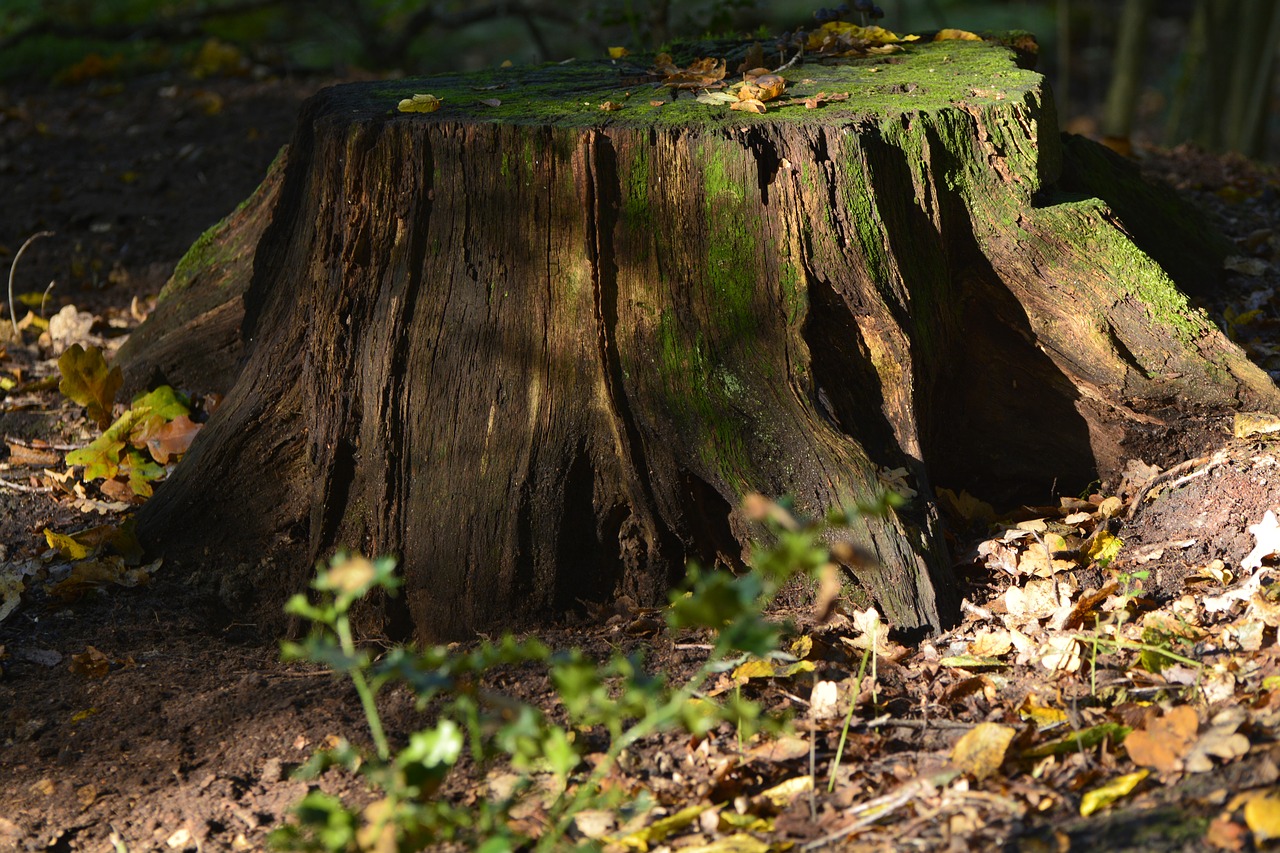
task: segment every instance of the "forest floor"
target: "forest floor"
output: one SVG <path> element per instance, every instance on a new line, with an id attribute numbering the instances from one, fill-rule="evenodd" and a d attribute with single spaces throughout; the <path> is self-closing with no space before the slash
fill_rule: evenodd
<path id="1" fill-rule="evenodd" d="M 368 742 L 356 692 L 316 667 L 281 663 L 277 641 L 203 597 L 161 563 L 93 575 L 72 567 L 45 535 L 120 523 L 131 507 L 119 496 L 56 481 L 65 450 L 93 437 L 80 409 L 56 394 L 56 354 L 74 338 L 113 350 L 146 311 L 186 247 L 253 190 L 291 131 L 298 106 L 323 80 L 194 79 L 177 73 L 125 80 L 94 79 L 60 86 L 0 88 L 0 260 L 11 262 L 26 236 L 40 230 L 56 233 L 31 245 L 16 269 L 17 293 L 40 293 L 56 282 L 38 316 L 63 318 L 42 334 L 37 320 L 14 338 L 5 319 L 0 378 L 8 380 L 0 415 L 0 850 L 258 850 L 312 784 L 360 804 L 371 797 L 361 782 L 333 770 L 311 784 L 289 776 L 317 748 L 342 737 Z M 1113 850 L 1252 849 L 1280 825 L 1266 794 L 1280 782 L 1280 612 L 1263 587 L 1206 607 L 1236 581 L 1267 571 L 1240 567 L 1254 547 L 1270 559 L 1265 511 L 1280 508 L 1280 456 L 1260 433 L 1233 437 L 1230 419 L 1164 431 L 1133 455 L 1152 465 L 1103 494 L 1020 511 L 1003 526 L 956 541 L 958 567 L 970 585 L 964 624 L 915 648 L 886 650 L 872 698 L 861 684 L 847 754 L 834 794 L 798 798 L 755 829 L 766 841 L 838 849 L 1080 849 L 1096 843 Z M 1280 350 L 1276 262 L 1280 255 L 1280 183 L 1274 173 L 1244 161 L 1183 150 L 1142 153 L 1144 168 L 1182 191 L 1241 246 L 1209 309 L 1269 369 Z M 627 784 L 654 794 L 662 814 L 700 803 L 732 802 L 749 811 L 754 794 L 804 772 L 809 752 L 742 750 L 723 730 L 697 746 L 666 737 L 638 743 L 626 768 Z M 697 651 L 650 634 L 653 620 L 622 612 L 606 619 L 547 630 L 544 640 L 601 655 L 618 646 L 646 646 L 651 664 L 673 674 L 696 667 Z M 807 721 L 807 680 L 753 679 L 741 688 L 814 732 L 823 764 L 833 755 L 841 721 Z M 859 661 L 841 640 L 855 633 L 848 617 L 810 628 L 821 678 L 847 684 Z M 1049 532 L 1087 551 L 1106 531 L 1125 543 L 1107 572 L 1088 559 L 1047 561 L 1042 552 Z M 990 767 L 953 752 L 958 739 L 983 721 L 1017 732 Z M 384 695 L 384 722 L 398 743 L 424 722 L 407 691 Z M 651 846 L 693 849 L 728 833 L 704 817 Z M 1088 793 L 1118 779 L 1133 783 L 1112 807 L 1081 816 Z M 1057 738 L 1073 731 L 1111 733 L 1092 747 Z M 1179 655 L 1142 662 L 1139 642 Z M 1146 735 L 1116 747 L 1118 725 Z M 945 785 L 932 780 L 949 765 L 963 774 Z M 544 683 L 508 687 L 535 697 Z"/>

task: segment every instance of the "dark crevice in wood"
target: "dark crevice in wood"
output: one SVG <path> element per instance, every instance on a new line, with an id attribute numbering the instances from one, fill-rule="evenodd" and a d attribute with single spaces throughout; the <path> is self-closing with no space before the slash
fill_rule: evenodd
<path id="1" fill-rule="evenodd" d="M 681 495 L 684 501 L 684 515 L 691 552 L 686 556 L 705 568 L 716 566 L 742 570 L 744 566 L 741 556 L 742 547 L 735 536 L 729 521 L 733 508 L 725 498 L 705 480 L 689 471 L 680 471 Z"/>
<path id="2" fill-rule="evenodd" d="M 837 429 L 862 445 L 871 459 L 882 465 L 889 465 L 901 455 L 894 432 L 885 415 L 885 404 L 880 378 L 874 369 L 857 322 L 845 301 L 835 292 L 830 283 L 816 276 L 806 265 L 805 272 L 810 303 L 802 334 L 811 355 L 812 393 L 811 399 L 818 411 L 827 414 Z"/>
<path id="3" fill-rule="evenodd" d="M 751 128 L 745 135 L 745 146 L 753 153 L 757 169 L 757 185 L 760 192 L 762 205 L 769 205 L 769 189 L 777 177 L 781 162 L 775 141 L 760 128 Z"/>
<path id="4" fill-rule="evenodd" d="M 596 473 L 585 440 L 579 444 L 563 481 L 563 512 L 558 527 L 558 549 L 552 603 L 557 613 L 573 610 L 580 611 L 584 602 L 598 603 L 607 602 L 616 589 L 622 566 L 620 547 L 620 531 L 622 522 L 628 513 L 625 506 L 615 504 L 607 509 L 598 505 Z"/>
<path id="5" fill-rule="evenodd" d="M 1004 284 L 968 229 L 952 230 L 950 252 L 957 262 L 951 285 L 958 301 L 957 334 L 948 382 L 940 383 L 933 402 L 933 415 L 923 432 L 925 455 L 935 485 L 967 491 L 1000 507 L 1044 503 L 1054 498 L 1053 489 L 1066 494 L 1083 488 L 1097 475 L 1088 424 L 1075 405 L 1080 395 L 1070 379 L 1036 344 L 1023 307 Z"/>
<path id="6" fill-rule="evenodd" d="M 621 197 L 616 156 L 611 140 L 604 133 L 591 133 L 587 142 L 587 160 L 584 176 L 587 201 L 586 214 L 587 251 L 594 293 L 600 358 L 613 414 L 621 424 L 627 447 L 628 463 L 641 489 L 643 505 L 650 507 L 658 506 L 643 440 L 626 396 L 624 376 L 617 350 L 615 337 L 618 320 L 618 284 L 613 241 Z M 681 550 L 678 539 L 659 515 L 655 514 L 653 519 L 660 558 L 670 564 L 679 562 Z"/>

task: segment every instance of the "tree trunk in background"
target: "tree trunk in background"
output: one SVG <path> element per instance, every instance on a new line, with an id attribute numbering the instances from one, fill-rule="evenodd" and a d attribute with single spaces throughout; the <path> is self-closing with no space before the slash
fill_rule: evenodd
<path id="1" fill-rule="evenodd" d="M 1171 144 L 1190 138 L 1209 150 L 1239 152 L 1249 157 L 1266 159 L 1268 147 L 1267 114 L 1274 82 L 1276 49 L 1280 41 L 1280 7 L 1271 0 L 1199 0 L 1194 13 L 1166 129 L 1166 143 Z"/>
<path id="2" fill-rule="evenodd" d="M 1280 404 L 1275 386 L 1187 302 L 1161 267 L 1131 239 L 1130 216 L 1175 237 L 1151 249 L 1166 264 L 1189 252 L 1215 252 L 1167 198 L 1138 189 L 1126 166 L 1080 141 L 1063 150 L 1044 83 L 997 43 L 937 42 L 887 58 L 789 69 L 790 95 L 849 94 L 812 111 L 796 103 L 756 116 L 666 95 L 638 65 L 602 62 L 332 87 L 305 105 L 274 200 L 212 243 L 259 232 L 251 277 L 242 276 L 244 368 L 187 457 L 138 516 L 143 541 L 185 565 L 217 565 L 223 594 L 268 616 L 305 584 L 315 560 L 340 547 L 399 557 L 406 596 L 365 612 L 365 629 L 440 638 L 507 627 L 627 593 L 639 602 L 659 600 L 689 559 L 736 568 L 759 531 L 736 509 L 747 492 L 792 496 L 806 513 L 874 498 L 881 468 L 905 467 L 919 496 L 905 511 L 861 519 L 850 532 L 882 565 L 853 571 L 897 627 L 924 631 L 955 619 L 959 605 L 933 499 L 936 484 L 1001 502 L 1040 501 L 1120 469 L 1128 435 L 1173 421 L 1180 405 L 1204 410 Z M 162 305 L 139 339 L 172 340 L 183 312 Z M 396 102 L 417 92 L 444 98 L 432 114 L 397 114 Z M 165 370 L 140 346 L 126 367 L 135 384 Z M 1193 286 L 1206 267 L 1170 265 Z M 189 286 L 170 298 L 197 299 Z"/>
<path id="3" fill-rule="evenodd" d="M 1153 0 L 1125 0 L 1120 20 L 1111 78 L 1104 107 L 1101 127 L 1105 144 L 1127 157 L 1131 149 L 1130 136 L 1145 63 L 1146 31 Z"/>

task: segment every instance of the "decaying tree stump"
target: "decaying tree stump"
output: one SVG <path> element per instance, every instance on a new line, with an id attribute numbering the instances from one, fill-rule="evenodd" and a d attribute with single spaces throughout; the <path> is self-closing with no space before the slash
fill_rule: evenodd
<path id="1" fill-rule="evenodd" d="M 1081 140 L 1061 141 L 1044 81 L 997 43 L 937 42 L 887 57 L 788 68 L 788 97 L 839 94 L 814 110 L 797 103 L 754 116 L 656 87 L 639 62 L 595 62 L 330 88 L 304 106 L 294 141 L 257 197 L 185 261 L 181 281 L 125 353 L 129 377 L 228 387 L 226 399 L 177 470 L 139 514 L 143 540 L 172 558 L 222 566 L 226 590 L 253 590 L 266 613 L 304 585 L 315 560 L 340 547 L 400 557 L 407 595 L 374 613 L 390 631 L 439 638 L 508 625 L 625 593 L 642 602 L 658 598 L 691 559 L 737 567 L 756 529 L 736 509 L 743 494 L 790 495 L 809 513 L 874 497 L 881 469 L 904 467 L 919 498 L 895 515 L 865 519 L 851 533 L 883 566 L 855 571 L 897 627 L 927 630 L 955 617 L 958 603 L 934 504 L 935 485 L 999 501 L 1040 501 L 1119 470 L 1128 433 L 1162 421 L 1169 406 L 1206 410 L 1277 405 L 1277 388 L 1184 299 L 1169 274 L 1199 286 L 1222 256 L 1213 240 L 1185 227 L 1175 201 L 1136 184 L 1124 165 Z M 436 113 L 401 114 L 395 105 L 416 92 L 444 99 Z M 194 371 L 175 353 L 216 352 Z"/>

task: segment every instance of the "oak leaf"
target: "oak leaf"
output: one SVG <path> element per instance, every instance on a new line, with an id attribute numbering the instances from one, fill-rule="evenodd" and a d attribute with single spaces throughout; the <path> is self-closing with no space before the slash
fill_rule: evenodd
<path id="1" fill-rule="evenodd" d="M 124 381 L 120 367 L 109 368 L 100 350 L 95 345 L 86 350 L 79 344 L 74 344 L 64 351 L 57 361 L 62 378 L 58 387 L 61 393 L 78 404 L 86 407 L 89 417 L 95 421 L 100 429 L 105 429 L 111 421 L 111 410 L 115 397 Z"/>

